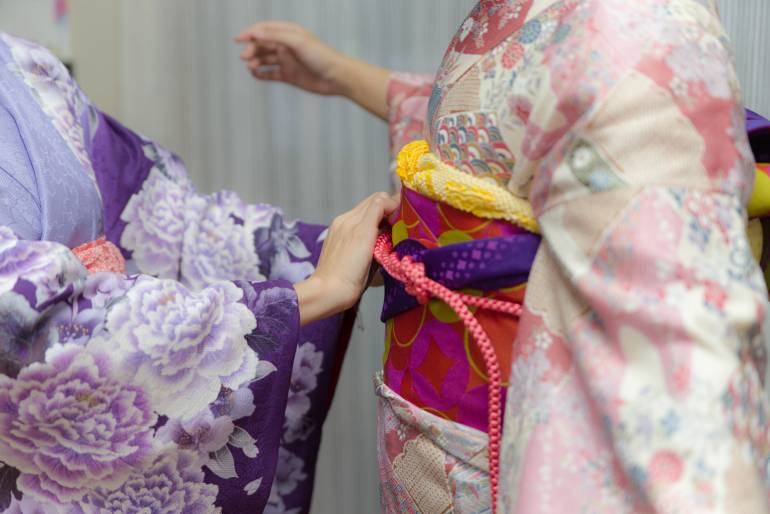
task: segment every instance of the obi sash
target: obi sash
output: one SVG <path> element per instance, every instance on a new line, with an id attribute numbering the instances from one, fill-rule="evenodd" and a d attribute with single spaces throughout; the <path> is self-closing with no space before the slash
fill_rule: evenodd
<path id="1" fill-rule="evenodd" d="M 392 245 L 399 256 L 407 256 L 424 265 L 426 276 L 450 289 L 485 297 L 517 302 L 523 302 L 527 279 L 540 241 L 537 224 L 527 203 L 444 164 L 430 153 L 425 142 L 415 142 L 404 148 L 398 158 L 398 173 L 404 184 L 400 208 L 390 217 Z M 488 386 L 483 361 L 461 320 L 445 303 L 434 299 L 423 305 L 407 292 L 402 283 L 386 275 L 385 299 L 381 318 L 386 324 L 383 383 L 404 399 L 433 414 L 484 431 L 488 431 L 487 410 Z M 757 163 L 754 193 L 748 206 L 750 218 L 749 236 L 755 254 L 770 280 L 770 167 L 770 122 L 752 111 L 746 111 L 746 127 Z M 478 309 L 473 312 L 493 343 L 504 381 L 509 376 L 512 352 L 518 326 L 516 318 Z"/>
<path id="2" fill-rule="evenodd" d="M 384 364 L 384 383 L 404 399 L 433 414 L 486 432 L 488 428 L 487 410 L 489 390 L 484 361 L 462 321 L 444 302 L 434 299 L 423 305 L 406 292 L 403 283 L 385 275 L 385 300 L 381 318 L 386 324 Z M 425 275 L 450 289 L 473 295 L 520 303 L 524 297 L 527 279 L 541 238 L 513 223 L 501 220 L 480 218 L 404 187 L 402 191 L 400 208 L 390 217 L 392 243 L 399 256 L 408 256 L 425 265 Z M 480 309 L 473 313 L 493 343 L 504 381 L 509 376 L 518 324 L 518 318 Z"/>
<path id="3" fill-rule="evenodd" d="M 392 226 L 390 237 L 381 234 L 374 249 L 374 258 L 383 266 L 386 289 L 382 319 L 387 323 L 382 391 L 393 391 L 393 396 L 439 419 L 487 434 L 488 473 L 490 498 L 493 514 L 499 485 L 499 461 L 506 380 L 510 374 L 514 344 L 527 281 L 540 241 L 538 226 L 529 203 L 497 185 L 463 173 L 443 163 L 432 153 L 424 140 L 406 145 L 399 155 L 396 169 L 403 184 L 400 207 L 389 220 Z M 416 457 L 426 464 L 425 455 Z M 392 408 L 395 402 L 384 400 Z"/>

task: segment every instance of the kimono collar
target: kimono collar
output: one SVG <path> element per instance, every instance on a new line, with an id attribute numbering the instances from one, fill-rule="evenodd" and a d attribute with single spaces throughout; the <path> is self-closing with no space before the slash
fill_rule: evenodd
<path id="1" fill-rule="evenodd" d="M 63 134 L 61 126 L 65 118 L 58 119 L 46 113 L 60 112 L 65 96 L 56 77 L 44 74 L 51 72 L 50 63 L 61 65 L 50 53 L 38 46 L 0 33 L 0 175 L 0 225 L 7 226 L 23 239 L 55 241 L 72 248 L 97 239 L 102 233 L 102 206 L 100 196 L 93 180 Z M 83 130 L 82 120 L 71 120 L 70 131 Z"/>

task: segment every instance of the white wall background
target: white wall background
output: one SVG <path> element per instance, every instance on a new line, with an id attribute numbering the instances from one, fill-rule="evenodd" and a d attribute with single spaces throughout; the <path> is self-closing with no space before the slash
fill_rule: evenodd
<path id="1" fill-rule="evenodd" d="M 754 109 L 770 119 L 770 0 L 718 0 L 723 22 L 731 38 L 735 52 L 736 64 L 744 92 L 744 101 L 747 107 Z"/>
<path id="2" fill-rule="evenodd" d="M 66 20 L 57 20 L 55 14 L 55 0 L 0 0 L 0 29 L 11 32 L 22 37 L 37 41 L 45 45 L 63 60 L 71 59 L 70 37 Z"/>
<path id="3" fill-rule="evenodd" d="M 382 123 L 338 99 L 322 99 L 277 86 L 255 84 L 241 66 L 231 37 L 243 26 L 260 19 L 279 18 L 303 23 L 340 50 L 391 68 L 435 71 L 447 42 L 472 4 L 472 0 L 72 0 L 72 47 L 81 84 L 98 103 L 132 127 L 164 143 L 184 158 L 200 190 L 235 189 L 248 201 L 265 201 L 282 206 L 289 215 L 312 221 L 328 220 L 371 192 L 388 187 L 386 129 Z M 367 295 L 326 430 L 318 472 L 314 514 L 363 514 L 378 511 L 375 450 L 375 409 L 370 377 L 380 365 L 382 331 L 377 314 L 381 292 Z M 733 39 L 747 105 L 770 116 L 770 0 L 720 0 L 724 21 Z M 32 0 L 0 0 L 0 29 L 14 28 L 13 10 Z"/>

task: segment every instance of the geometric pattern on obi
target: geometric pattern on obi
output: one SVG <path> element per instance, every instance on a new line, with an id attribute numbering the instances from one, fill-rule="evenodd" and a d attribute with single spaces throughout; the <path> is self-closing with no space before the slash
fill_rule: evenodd
<path id="1" fill-rule="evenodd" d="M 484 361 L 475 341 L 454 311 L 442 301 L 433 299 L 422 306 L 404 291 L 403 285 L 386 275 L 383 319 L 386 323 L 384 366 L 384 382 L 393 391 L 412 404 L 434 415 L 488 432 L 488 381 Z M 480 218 L 424 196 L 404 186 L 402 191 L 400 208 L 389 218 L 395 251 L 401 256 L 409 255 L 426 266 L 426 275 L 447 287 L 469 294 L 513 302 L 523 302 L 528 275 L 540 241 L 540 237 L 506 221 Z M 471 307 L 472 312 L 490 338 L 500 365 L 502 378 L 509 376 L 518 323 L 517 317 Z"/>

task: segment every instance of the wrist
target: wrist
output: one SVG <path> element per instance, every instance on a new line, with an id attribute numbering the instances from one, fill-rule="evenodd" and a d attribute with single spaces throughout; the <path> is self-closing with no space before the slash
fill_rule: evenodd
<path id="1" fill-rule="evenodd" d="M 294 285 L 298 303 L 301 326 L 323 318 L 326 308 L 323 301 L 323 285 L 315 276 L 311 276 L 305 280 Z"/>
<path id="2" fill-rule="evenodd" d="M 298 301 L 300 314 L 300 326 L 332 316 L 347 309 L 355 303 L 355 299 L 351 299 L 345 288 L 334 284 L 323 278 L 312 274 L 310 277 L 294 286 Z"/>
<path id="3" fill-rule="evenodd" d="M 358 90 L 357 83 L 360 82 L 356 78 L 362 63 L 344 54 L 340 53 L 336 57 L 330 71 L 330 76 L 331 80 L 336 86 L 338 95 L 354 101 Z"/>
<path id="4" fill-rule="evenodd" d="M 342 55 L 337 74 L 337 82 L 339 90 L 339 95 L 345 97 L 384 120 L 388 119 L 387 91 L 391 74 L 390 70 L 376 66 L 366 62 Z"/>

